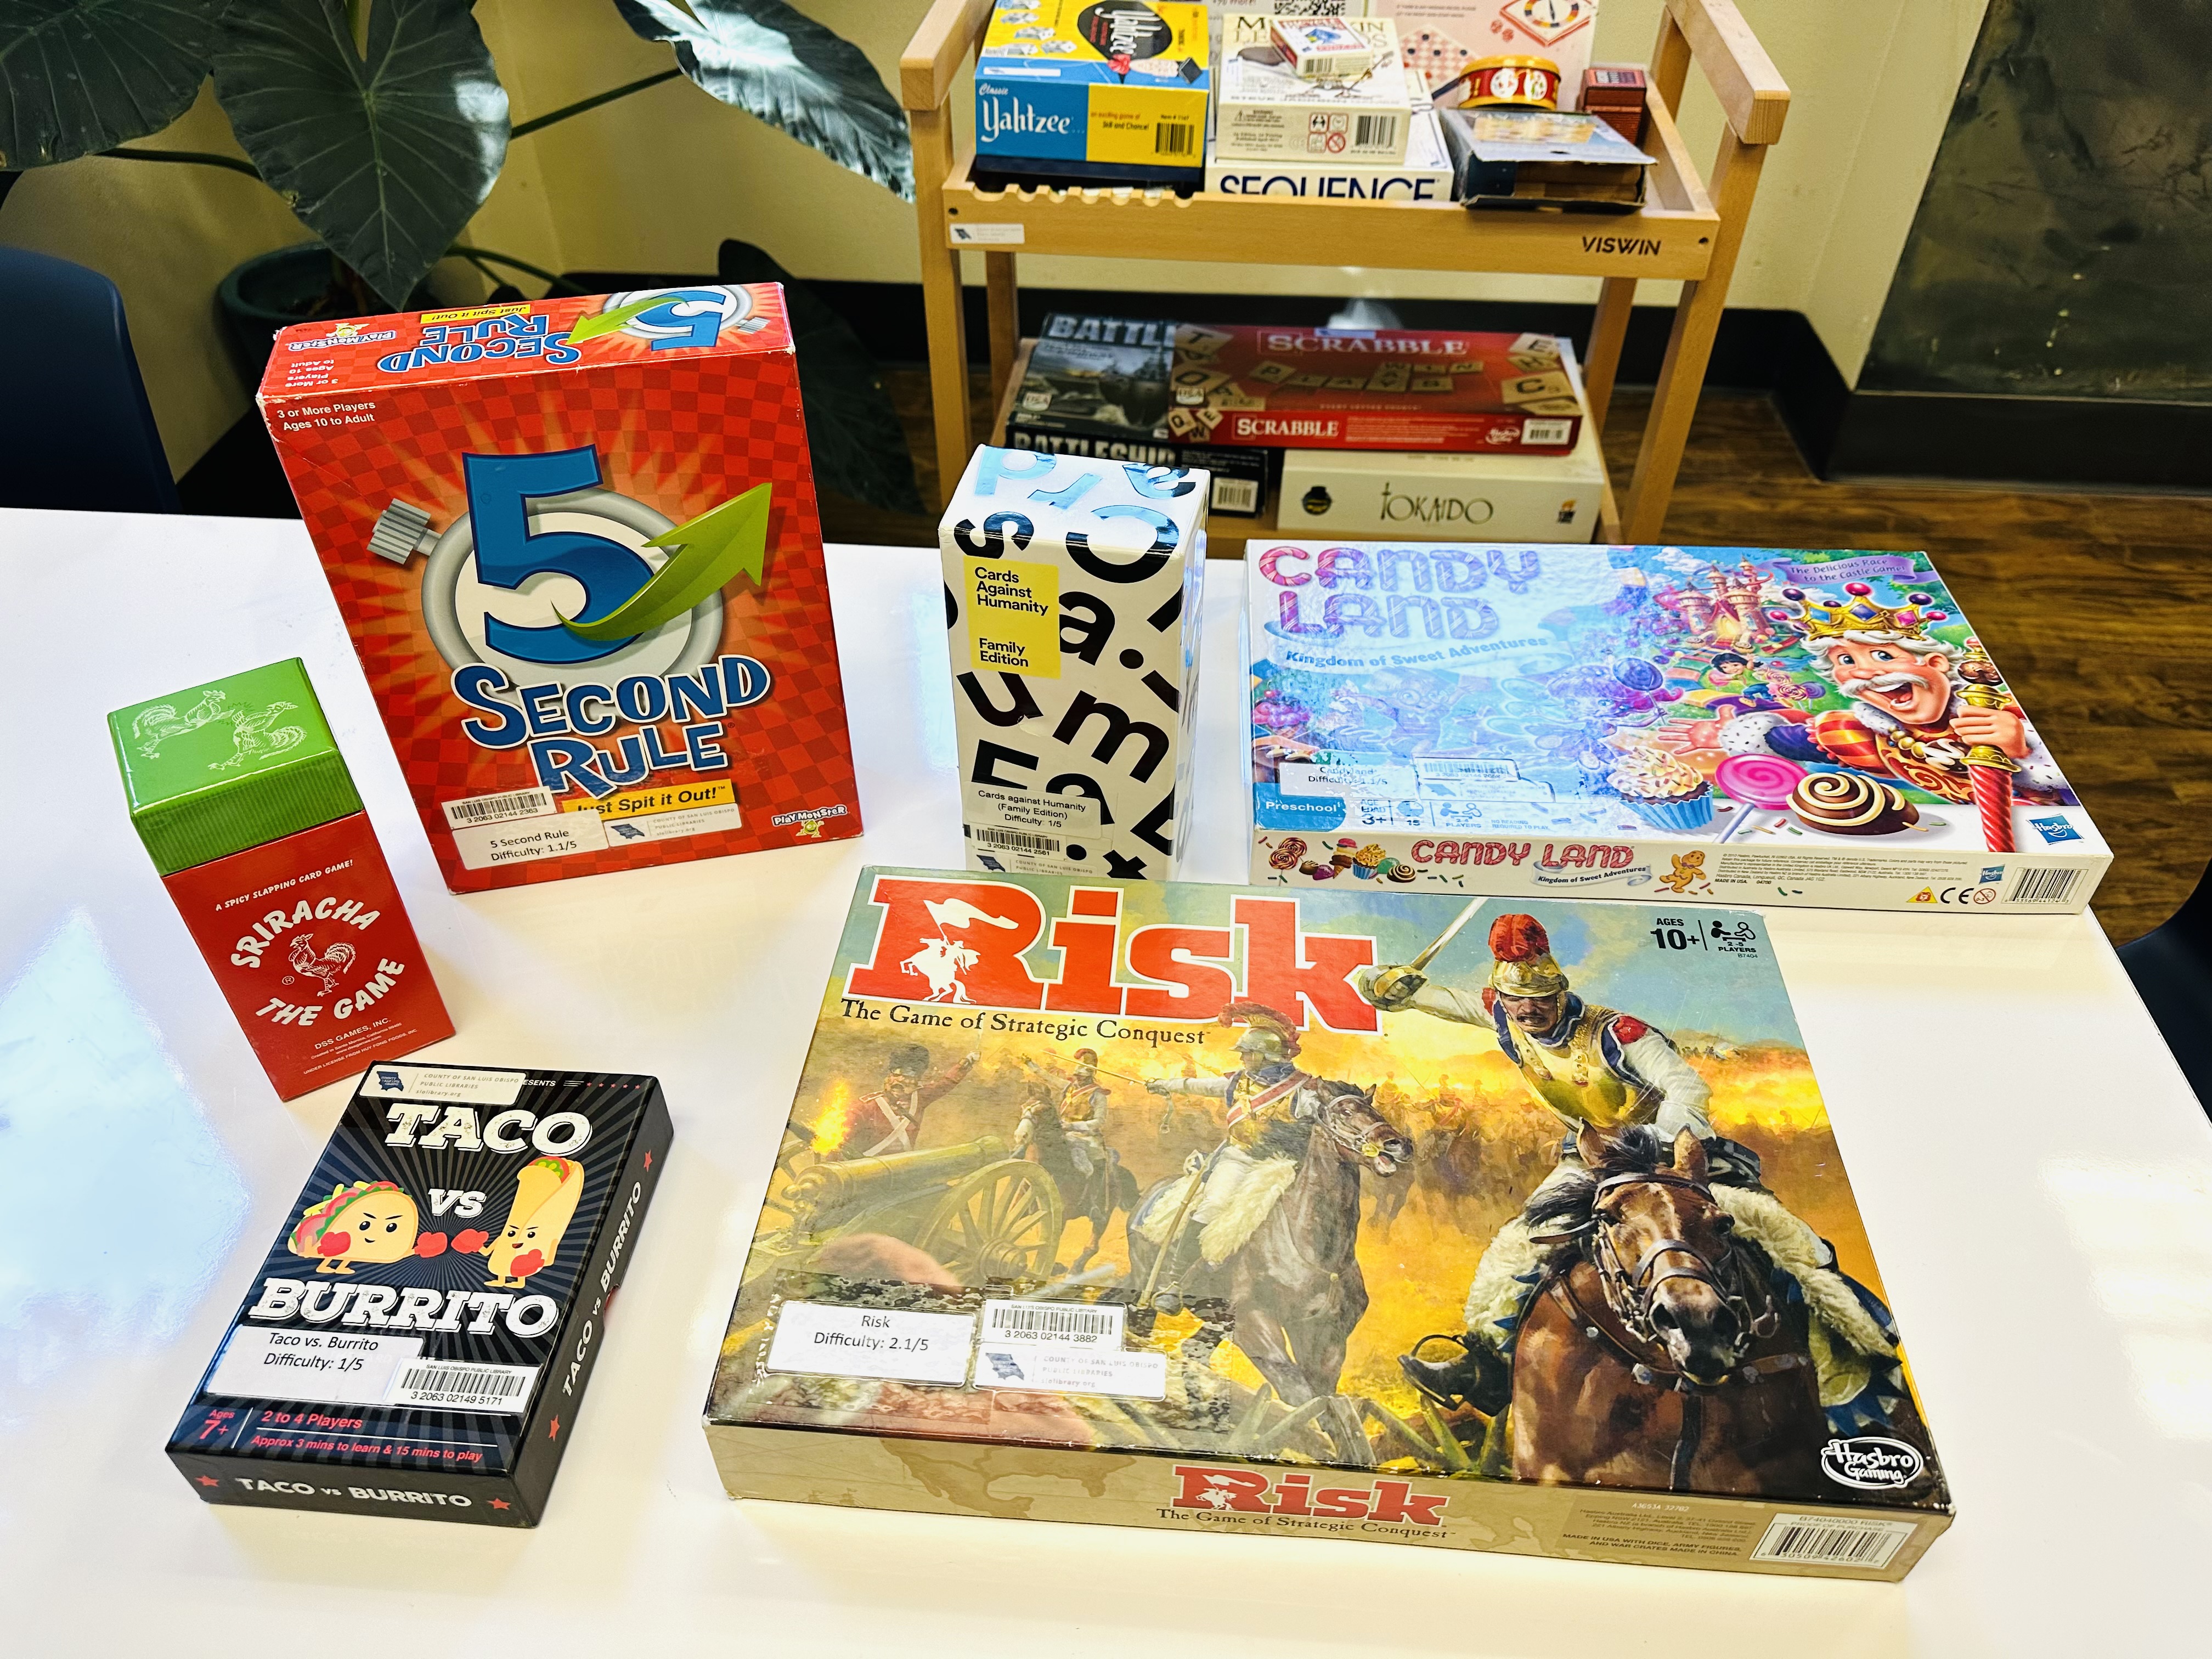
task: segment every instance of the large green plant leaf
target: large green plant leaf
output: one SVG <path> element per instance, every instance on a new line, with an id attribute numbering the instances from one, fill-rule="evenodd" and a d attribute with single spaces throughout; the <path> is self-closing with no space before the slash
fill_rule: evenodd
<path id="1" fill-rule="evenodd" d="M 906 436 L 864 343 L 840 314 L 757 246 L 733 240 L 721 243 L 717 274 L 726 283 L 782 283 L 791 320 L 812 462 L 817 482 L 826 489 L 884 509 L 920 514 L 925 511 L 914 476 Z"/>
<path id="2" fill-rule="evenodd" d="M 689 9 L 666 0 L 615 0 L 618 10 L 635 32 L 647 40 L 672 43 L 684 73 L 716 98 L 745 111 L 907 199 L 914 197 L 910 141 L 902 112 L 860 49 L 780 0 L 687 0 Z"/>
<path id="3" fill-rule="evenodd" d="M 389 303 L 398 308 L 480 206 L 501 172 L 508 134 L 508 104 L 467 0 L 369 0 L 366 59 L 356 50 L 342 0 L 238 0 L 224 19 L 223 43 L 215 62 L 216 88 L 241 145 L 297 215 Z"/>
<path id="4" fill-rule="evenodd" d="M 218 21 L 227 0 L 0 0 L 0 168 L 20 169 L 66 161 L 160 131 L 185 112 L 205 78 L 216 46 Z"/>

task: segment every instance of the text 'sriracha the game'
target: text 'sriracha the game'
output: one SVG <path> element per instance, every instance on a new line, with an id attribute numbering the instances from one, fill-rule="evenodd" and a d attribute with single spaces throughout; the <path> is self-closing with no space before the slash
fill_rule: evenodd
<path id="1" fill-rule="evenodd" d="M 1249 688 L 1251 879 L 1296 888 L 1338 878 L 1491 894 L 1626 896 L 1693 905 L 1729 902 L 1990 914 L 2079 911 L 2108 867 L 2112 854 L 2046 745 L 1924 554 L 1838 550 L 1254 540 L 1248 547 L 1246 641 Z"/>
<path id="2" fill-rule="evenodd" d="M 132 821 L 185 924 L 278 1096 L 290 1099 L 357 1073 L 364 1062 L 409 1054 L 453 1034 L 453 1026 L 374 830 L 301 659 L 294 657 L 113 710 L 107 722 Z"/>
<path id="3" fill-rule="evenodd" d="M 1951 1499 L 1778 963 L 1758 915 L 1711 908 L 1419 894 L 1352 881 L 1301 890 L 871 868 L 857 887 L 706 1403 L 706 1437 L 732 1495 L 947 1513 L 1353 1540 L 1750 1571 L 1899 1579 L 1950 1522 Z"/>
<path id="4" fill-rule="evenodd" d="M 670 289 L 295 325 L 278 333 L 258 399 L 449 887 L 467 891 L 854 836 L 860 828 L 794 349 L 781 289 L 769 285 Z"/>
<path id="5" fill-rule="evenodd" d="M 672 1139 L 660 1084 L 652 1076 L 397 1063 L 374 1064 L 363 1076 L 168 1444 L 169 1457 L 206 1502 L 527 1527 L 538 1525 L 605 1337 L 610 1307 L 627 1271 Z"/>
<path id="6" fill-rule="evenodd" d="M 939 528 L 967 859 L 972 867 L 1166 880 L 1176 870 L 1188 830 L 1208 473 L 984 447 L 975 452 L 949 501 Z"/>

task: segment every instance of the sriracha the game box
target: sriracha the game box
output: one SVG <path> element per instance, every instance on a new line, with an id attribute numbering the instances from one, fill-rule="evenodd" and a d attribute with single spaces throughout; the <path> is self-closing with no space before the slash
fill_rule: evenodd
<path id="1" fill-rule="evenodd" d="M 258 399 L 450 888 L 468 891 L 852 836 L 860 829 L 792 334 L 780 287 L 678 288 L 301 325 L 279 333 Z"/>

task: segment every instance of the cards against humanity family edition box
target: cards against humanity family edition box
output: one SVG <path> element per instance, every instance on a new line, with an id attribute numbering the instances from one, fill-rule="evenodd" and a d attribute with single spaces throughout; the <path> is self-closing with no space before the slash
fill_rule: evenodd
<path id="1" fill-rule="evenodd" d="M 362 1078 L 168 1444 L 169 1457 L 206 1502 L 527 1527 L 538 1523 L 605 1338 L 609 1316 L 665 1160 L 672 1131 L 659 1081 L 651 1076 L 377 1063 Z"/>
<path id="2" fill-rule="evenodd" d="M 390 871 L 301 661 L 293 658 L 113 711 L 108 723 L 133 825 L 261 1064 L 282 1097 L 292 1098 L 356 1073 L 368 1060 L 409 1054 L 454 1031 Z"/>
<path id="3" fill-rule="evenodd" d="M 935 1512 L 1291 1536 L 1866 1579 L 1902 1577 L 1951 1519 L 1950 1498 L 1780 970 L 1758 915 L 1613 902 L 1471 899 L 1346 882 L 1295 890 L 872 868 L 861 873 L 706 1403 L 706 1438 L 734 1496 Z M 1673 1249 L 1667 1270 L 1624 1279 L 1656 1238 Z"/>
<path id="4" fill-rule="evenodd" d="M 2050 750 L 1924 554 L 1765 549 L 1253 541 L 1247 553 L 1252 880 L 1299 887 L 1338 878 L 1472 892 L 1639 896 L 1676 904 L 1746 903 L 1993 914 L 2076 911 L 2088 902 L 2112 854 Z"/>
<path id="5" fill-rule="evenodd" d="M 982 446 L 951 494 L 939 527 L 966 858 L 972 867 L 1164 880 L 1173 875 L 1188 840 L 1208 473 Z"/>
<path id="6" fill-rule="evenodd" d="M 295 325 L 278 334 L 258 399 L 449 887 L 468 891 L 858 835 L 860 828 L 792 335 L 780 287 L 678 288 Z"/>

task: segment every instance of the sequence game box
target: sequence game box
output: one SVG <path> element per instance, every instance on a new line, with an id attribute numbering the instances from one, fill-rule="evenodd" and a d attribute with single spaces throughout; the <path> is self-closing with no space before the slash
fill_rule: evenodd
<path id="1" fill-rule="evenodd" d="M 794 349 L 781 288 L 769 285 L 672 289 L 295 325 L 278 333 L 258 400 L 448 885 L 468 891 L 854 836 L 860 828 Z"/>
<path id="2" fill-rule="evenodd" d="M 649 1076 L 380 1062 L 366 1071 L 168 1443 L 169 1458 L 209 1504 L 389 1515 L 523 1528 L 538 1523 L 604 1341 L 611 1304 L 629 1264 L 671 1144 L 671 1121 L 658 1080 Z"/>
<path id="3" fill-rule="evenodd" d="M 876 869 L 861 873 L 705 1407 L 707 1438 L 733 1495 L 948 1513 L 1334 1538 L 1582 1559 L 1867 1578 L 1902 1577 L 1950 1520 L 1950 1500 L 1784 981 L 1756 914 L 1674 906 L 1445 896 L 1350 884 L 1298 891 Z"/>
<path id="4" fill-rule="evenodd" d="M 1245 632 L 1251 714 L 1251 878 L 1293 888 L 1338 878 L 1476 892 L 1643 896 L 1680 904 L 1730 902 L 1997 914 L 2080 910 L 2110 864 L 2111 850 L 1925 554 L 1757 549 L 1255 541 L 1248 550 Z"/>
<path id="5" fill-rule="evenodd" d="M 1170 431 L 1188 441 L 1273 447 L 1571 453 L 1581 429 L 1583 406 L 1554 336 L 1186 324 L 1177 330 Z"/>

